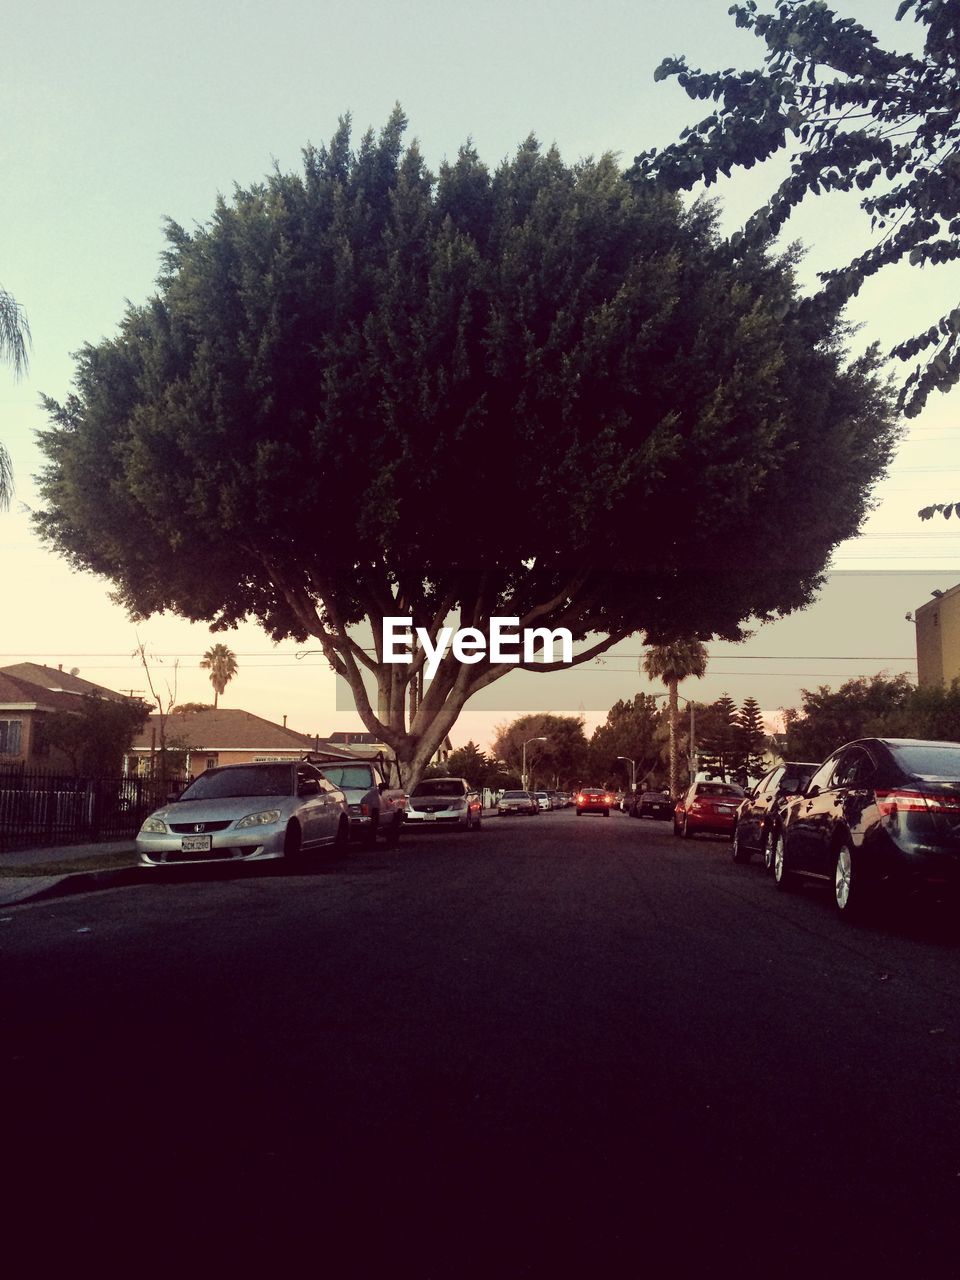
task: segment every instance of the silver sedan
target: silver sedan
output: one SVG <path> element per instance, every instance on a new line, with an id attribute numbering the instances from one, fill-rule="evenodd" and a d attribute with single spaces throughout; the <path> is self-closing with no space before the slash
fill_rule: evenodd
<path id="1" fill-rule="evenodd" d="M 274 762 L 231 765 L 209 769 L 186 788 L 179 798 L 153 813 L 145 820 L 135 842 L 141 865 L 155 867 L 163 865 L 258 860 L 283 858 L 296 865 L 306 852 L 330 845 L 346 845 L 349 839 L 349 817 L 345 794 L 328 781 L 318 769 L 305 762 Z"/>

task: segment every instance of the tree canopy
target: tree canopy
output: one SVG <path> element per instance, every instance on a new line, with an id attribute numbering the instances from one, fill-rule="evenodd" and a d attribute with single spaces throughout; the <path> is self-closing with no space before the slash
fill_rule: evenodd
<path id="1" fill-rule="evenodd" d="M 149 709 L 142 701 L 134 699 L 106 699 L 95 693 L 87 693 L 78 698 L 76 710 L 52 712 L 44 720 L 42 726 L 43 739 L 47 746 L 53 746 L 69 758 L 75 772 L 96 776 L 119 774 L 124 753 L 129 749 L 134 738 L 148 720 Z"/>
<path id="2" fill-rule="evenodd" d="M 707 72 L 690 68 L 683 57 L 666 58 L 655 74 L 659 80 L 673 75 L 692 98 L 714 100 L 718 107 L 667 149 L 638 155 L 634 172 L 645 179 L 653 173 L 672 190 L 690 189 L 701 181 L 709 185 L 736 167 L 749 168 L 785 148 L 791 149 L 789 174 L 733 241 L 734 247 L 745 247 L 776 234 L 805 197 L 831 191 L 856 191 L 878 237 L 850 262 L 824 273 L 818 303 L 832 311 L 858 292 L 865 280 L 886 265 L 906 260 L 921 267 L 960 259 L 960 84 L 958 78 L 960 7 L 937 0 L 902 0 L 895 18 L 911 17 L 925 29 L 922 55 L 886 50 L 866 27 L 833 11 L 821 0 L 784 0 L 761 7 L 756 0 L 746 0 L 729 8 L 738 26 L 752 30 L 766 45 L 763 70 Z M 960 379 L 960 299 L 957 306 L 922 332 L 899 343 L 891 353 L 908 362 L 922 356 L 904 381 L 899 402 L 909 417 L 919 412 L 933 388 L 945 392 Z"/>
<path id="3" fill-rule="evenodd" d="M 495 760 L 502 762 L 517 775 L 522 775 L 523 743 L 528 742 L 526 757 L 527 774 L 542 787 L 546 785 L 572 787 L 583 781 L 583 773 L 586 766 L 588 746 L 582 717 L 557 715 L 552 713 L 532 713 L 496 727 L 492 751 Z M 543 737 L 546 741 L 535 740 Z"/>
<path id="4" fill-rule="evenodd" d="M 907 675 L 890 676 L 880 674 L 846 681 L 835 691 L 827 686 L 820 686 L 815 690 L 801 690 L 802 704 L 800 710 L 789 709 L 784 712 L 786 732 L 785 759 L 814 762 L 822 760 L 839 747 L 859 737 L 886 733 L 889 725 L 899 735 L 906 726 L 901 715 L 893 716 L 908 704 L 914 691 Z"/>
<path id="5" fill-rule="evenodd" d="M 493 172 L 468 145 L 431 175 L 415 142 L 403 148 L 405 120 L 398 107 L 378 137 L 369 131 L 353 151 L 348 120 L 325 147 L 305 149 L 302 173 L 280 173 L 219 201 L 211 221 L 189 232 L 171 221 L 156 296 L 127 310 L 117 334 L 78 352 L 74 391 L 62 405 L 49 399 L 39 533 L 76 566 L 104 575 L 134 618 L 168 610 L 223 631 L 252 616 L 275 638 L 317 639 L 334 670 L 349 682 L 363 723 L 394 749 L 414 782 L 472 694 L 514 668 L 487 658 L 468 666 L 448 652 L 408 724 L 406 689 L 423 665 L 384 663 L 380 633 L 384 616 L 409 616 L 433 636 L 450 617 L 486 632 L 492 616 L 519 618 L 521 627 L 570 628 L 581 663 L 640 630 L 651 644 L 689 636 L 739 638 L 748 619 L 774 617 L 811 602 L 832 547 L 857 532 L 895 438 L 891 403 L 874 352 L 848 363 L 838 318 L 797 312 L 793 260 L 757 243 L 732 258 L 707 204 L 688 208 L 654 182 L 628 183 L 609 155 L 569 166 L 530 137 Z"/>

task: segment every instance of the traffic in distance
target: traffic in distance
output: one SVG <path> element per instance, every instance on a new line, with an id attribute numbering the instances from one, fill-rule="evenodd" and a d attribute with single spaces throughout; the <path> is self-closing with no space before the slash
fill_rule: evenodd
<path id="1" fill-rule="evenodd" d="M 786 761 L 776 765 L 750 789 L 721 779 L 697 779 L 674 803 L 665 791 L 645 790 L 619 795 L 600 787 L 582 786 L 576 791 L 516 789 L 500 792 L 495 807 L 498 817 L 535 816 L 573 806 L 578 817 L 591 814 L 608 817 L 615 807 L 635 818 L 672 821 L 674 835 L 688 841 L 701 834 L 727 836 L 735 863 L 748 864 L 755 856 L 780 891 L 816 883 L 830 888 L 836 911 L 846 920 L 861 917 L 881 902 L 922 895 L 960 895 L 960 743 L 886 738 L 864 738 L 840 747 L 823 762 Z M 135 843 L 143 866 L 282 859 L 297 867 L 308 854 L 358 841 L 370 849 L 380 840 L 396 847 L 404 830 L 482 831 L 483 803 L 480 793 L 463 777 L 425 778 L 408 793 L 391 785 L 376 763 L 354 759 L 256 763 L 212 767 L 144 821 Z"/>

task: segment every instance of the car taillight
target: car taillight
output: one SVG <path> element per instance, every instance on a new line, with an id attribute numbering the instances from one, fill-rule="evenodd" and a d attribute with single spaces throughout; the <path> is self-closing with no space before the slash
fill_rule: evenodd
<path id="1" fill-rule="evenodd" d="M 612 804 L 614 801 L 614 797 L 611 795 L 605 795 L 605 802 L 608 804 Z"/>
<path id="2" fill-rule="evenodd" d="M 899 811 L 910 812 L 927 812 L 927 799 L 922 792 L 907 790 L 894 790 L 892 791 L 879 791 L 875 793 L 878 808 L 882 816 L 892 816 Z"/>
<path id="3" fill-rule="evenodd" d="M 585 802 L 585 798 L 583 794 L 579 794 L 576 799 L 576 803 L 581 806 Z"/>
<path id="4" fill-rule="evenodd" d="M 879 812 L 884 816 L 890 816 L 899 811 L 912 812 L 929 812 L 960 818 L 960 794 L 935 794 L 909 790 L 899 790 L 886 792 L 879 791 L 875 792 Z"/>
<path id="5" fill-rule="evenodd" d="M 694 800 L 690 806 L 690 811 L 702 811 L 705 807 L 699 800 Z"/>

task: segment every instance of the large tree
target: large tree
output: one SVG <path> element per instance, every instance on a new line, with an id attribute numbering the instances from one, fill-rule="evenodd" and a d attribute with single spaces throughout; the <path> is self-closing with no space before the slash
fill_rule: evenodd
<path id="1" fill-rule="evenodd" d="M 846 681 L 836 691 L 825 685 L 813 690 L 801 689 L 801 709 L 789 709 L 784 712 L 786 735 L 784 754 L 787 759 L 812 762 L 822 760 L 844 743 L 863 736 L 886 732 L 889 724 L 896 730 L 904 727 L 898 712 L 910 705 L 914 691 L 908 676 L 904 674 L 891 677 L 883 673 L 867 678 L 857 678 Z"/>
<path id="2" fill-rule="evenodd" d="M 403 149 L 404 117 L 396 111 L 378 138 L 368 133 L 354 152 L 345 121 L 327 147 L 306 149 L 303 173 L 280 173 L 219 203 L 211 222 L 189 233 L 173 223 L 157 294 L 144 305 L 130 307 L 116 336 L 80 350 L 74 395 L 49 407 L 39 532 L 77 566 L 105 575 L 135 618 L 166 609 L 223 630 L 253 616 L 273 638 L 314 639 L 351 688 L 363 723 L 394 749 L 412 785 L 472 695 L 514 668 L 485 656 L 469 665 L 448 651 L 410 718 L 407 691 L 426 658 L 398 666 L 382 660 L 382 620 L 408 616 L 433 637 L 447 623 L 489 631 L 491 616 L 518 617 L 522 627 L 569 628 L 582 663 L 639 630 L 653 644 L 691 635 L 740 638 L 745 619 L 773 617 L 811 602 L 831 548 L 857 532 L 896 435 L 874 354 L 848 363 L 838 320 L 794 313 L 793 263 L 758 245 L 734 262 L 706 205 L 689 208 L 653 183 L 628 184 L 610 156 L 569 167 L 531 138 L 492 173 L 467 146 L 433 178 L 414 144 Z M 625 562 L 609 569 L 611 547 L 629 548 Z M 533 662 L 530 670 L 557 670 L 561 662 Z M 716 547 L 736 570 L 717 570 Z"/>
<path id="3" fill-rule="evenodd" d="M 12 365 L 15 376 L 20 376 L 27 368 L 30 336 L 28 322 L 23 308 L 7 291 L 0 287 L 0 361 Z M 9 452 L 0 441 L 0 510 L 5 510 L 9 505 L 13 492 L 13 472 Z"/>
<path id="4" fill-rule="evenodd" d="M 43 739 L 47 745 L 56 748 L 68 758 L 75 773 L 98 777 L 120 774 L 124 754 L 148 719 L 149 709 L 142 701 L 135 699 L 106 699 L 94 692 L 78 698 L 75 710 L 58 711 L 47 716 L 42 724 Z"/>
<path id="5" fill-rule="evenodd" d="M 532 713 L 496 727 L 493 748 L 493 757 L 521 776 L 525 758 L 528 786 L 532 777 L 541 785 L 572 787 L 582 781 L 586 763 L 588 746 L 581 716 L 564 716 L 551 713 Z M 524 742 L 528 743 L 525 757 L 523 749 Z"/>
<path id="6" fill-rule="evenodd" d="M 658 767 L 660 760 L 660 744 L 656 731 L 666 717 L 667 711 L 653 696 L 638 692 L 632 700 L 618 700 L 609 710 L 605 721 L 596 727 L 590 739 L 588 762 L 589 778 L 599 783 L 617 777 L 633 781 L 631 766 L 619 757 L 624 757 L 635 762 L 635 774 L 638 787 Z"/>

